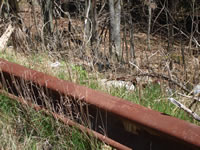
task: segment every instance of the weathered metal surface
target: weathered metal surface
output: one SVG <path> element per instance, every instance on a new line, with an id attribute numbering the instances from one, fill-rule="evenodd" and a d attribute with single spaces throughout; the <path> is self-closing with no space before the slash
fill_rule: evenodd
<path id="1" fill-rule="evenodd" d="M 88 126 L 92 129 L 122 144 L 134 149 L 154 149 L 152 150 L 163 149 L 200 149 L 200 127 L 196 125 L 168 116 L 156 111 L 154 111 L 136 104 L 131 103 L 122 99 L 114 97 L 104 93 L 100 92 L 66 81 L 60 80 L 56 78 L 24 67 L 13 63 L 8 62 L 2 59 L 0 59 L 1 76 L 0 81 L 3 87 L 8 89 L 9 92 L 19 96 L 27 96 L 25 91 L 28 89 L 32 93 L 31 97 L 36 99 L 39 105 L 43 104 L 43 98 L 48 97 L 52 105 L 57 110 L 57 106 L 64 105 L 65 101 L 61 97 L 69 97 L 69 103 L 73 103 L 73 106 L 70 106 L 71 111 L 77 110 L 76 115 L 80 116 L 74 120 L 80 123 Z M 62 108 L 66 115 L 69 114 L 68 109 Z M 43 95 L 38 91 L 43 91 Z M 75 118 L 74 113 L 71 117 Z"/>
<path id="2" fill-rule="evenodd" d="M 22 105 L 26 105 L 30 106 L 30 107 L 35 109 L 36 111 L 40 111 L 48 115 L 52 115 L 55 119 L 57 119 L 61 121 L 65 124 L 71 126 L 72 126 L 89 135 L 90 136 L 94 137 L 111 146 L 117 149 L 122 150 L 132 150 L 126 146 L 123 145 L 103 135 L 88 128 L 87 128 L 82 125 L 78 124 L 75 122 L 67 118 L 67 117 L 51 111 L 49 111 L 42 107 L 37 105 L 30 102 L 28 102 L 22 98 L 20 98 L 18 97 L 8 93 L 3 90 L 0 90 L 0 93 L 5 95 L 12 99 L 12 100 L 16 100 L 22 104 Z"/>

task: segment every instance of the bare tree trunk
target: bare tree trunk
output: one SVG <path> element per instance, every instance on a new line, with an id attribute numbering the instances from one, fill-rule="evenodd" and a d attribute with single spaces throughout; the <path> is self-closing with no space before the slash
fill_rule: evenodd
<path id="1" fill-rule="evenodd" d="M 130 7 L 129 8 L 129 22 L 130 30 L 129 28 L 130 32 L 129 30 L 130 38 L 130 60 L 133 61 L 134 61 L 135 56 L 134 41 L 134 28 L 131 14 L 130 10 L 131 8 L 131 4 L 130 0 L 128 0 L 128 3 Z"/>
<path id="2" fill-rule="evenodd" d="M 94 55 L 98 55 L 97 54 L 96 46 L 98 38 L 97 35 L 97 26 L 98 28 L 97 19 L 96 2 L 96 0 L 86 0 L 85 3 L 85 23 L 84 36 L 84 40 L 86 43 L 86 48 L 87 46 L 91 46 L 91 47 L 93 51 Z"/>
<path id="3" fill-rule="evenodd" d="M 121 16 L 121 5 L 120 0 L 109 0 L 109 5 L 110 21 L 110 40 L 109 51 L 111 56 L 112 56 L 114 52 L 115 56 L 117 56 L 118 60 L 120 59 L 122 58 L 120 58 L 122 54 L 121 47 L 121 41 L 120 32 Z"/>
<path id="4" fill-rule="evenodd" d="M 168 19 L 168 52 L 171 56 L 172 51 L 173 53 L 174 45 L 174 31 L 173 24 L 176 12 L 176 6 L 178 1 L 170 0 L 168 0 L 168 2 L 167 7 L 169 12 L 167 17 Z M 173 63 L 174 62 L 170 61 L 170 70 L 174 69 L 173 68 Z"/>
<path id="5" fill-rule="evenodd" d="M 36 33 L 38 37 L 39 33 L 39 30 L 37 18 L 35 9 L 35 5 L 33 1 L 34 0 L 28 0 L 26 1 L 30 4 L 31 8 L 31 13 L 34 24 L 36 28 L 37 33 Z"/>
<path id="6" fill-rule="evenodd" d="M 151 48 L 150 47 L 150 40 L 151 26 L 152 13 L 152 9 L 151 6 L 152 0 L 149 0 L 148 7 L 149 16 L 148 17 L 148 27 L 147 40 L 147 45 L 149 52 Z"/>
<path id="7" fill-rule="evenodd" d="M 91 19 L 90 21 L 89 16 L 91 5 L 91 0 L 85 0 L 85 13 L 84 28 L 84 41 L 86 44 L 87 45 L 90 39 L 90 25 Z"/>
<path id="8" fill-rule="evenodd" d="M 195 8 L 195 0 L 192 0 L 192 16 L 191 20 L 192 18 L 191 30 L 190 37 L 189 46 L 189 50 L 192 55 L 192 48 L 191 50 L 192 46 L 192 41 L 194 33 L 194 19 L 195 11 L 194 13 L 195 9 L 194 6 Z"/>
<path id="9" fill-rule="evenodd" d="M 94 54 L 97 55 L 97 50 L 96 46 L 98 39 L 97 34 L 98 36 L 97 32 L 98 30 L 97 17 L 96 4 L 96 0 L 92 0 L 91 11 L 90 16 L 92 24 L 92 31 L 91 44 Z"/>
<path id="10" fill-rule="evenodd" d="M 114 31 L 113 31 L 115 27 L 114 28 L 115 24 L 115 20 L 114 13 L 115 15 L 114 6 L 114 1 L 113 0 L 109 0 L 109 8 L 110 18 L 110 22 L 109 37 L 109 52 L 112 57 L 113 53 L 113 49 L 114 35 Z"/>
<path id="11" fill-rule="evenodd" d="M 183 41 L 181 37 L 181 52 L 183 64 L 185 77 L 185 81 L 188 81 L 187 70 L 187 66 L 185 60 L 185 56 L 184 49 L 185 49 L 182 41 Z"/>
<path id="12" fill-rule="evenodd" d="M 167 0 L 167 7 L 168 11 L 167 15 L 168 31 L 168 51 L 169 57 L 170 55 L 171 56 L 174 49 L 174 27 L 173 29 L 174 20 L 176 12 L 176 6 L 178 2 L 178 1 L 171 0 Z M 173 70 L 173 60 L 172 60 L 170 56 L 169 64 L 169 74 L 170 78 L 172 77 L 171 74 L 171 70 Z M 169 85 L 170 88 L 173 89 L 175 88 L 173 83 L 170 82 Z"/>
<path id="13" fill-rule="evenodd" d="M 127 36 L 127 29 L 126 25 L 127 27 L 126 22 L 125 20 L 124 25 L 124 30 L 123 37 L 124 35 L 123 41 L 124 39 L 123 46 L 124 48 L 122 52 L 122 59 L 123 57 L 123 51 L 127 52 L 126 53 L 126 61 L 128 64 L 129 60 L 129 52 L 127 51 L 129 51 L 128 47 Z M 124 44 L 125 44 L 125 45 L 124 46 Z"/>
<path id="14" fill-rule="evenodd" d="M 43 17 L 44 26 L 43 29 L 44 27 L 43 33 L 44 31 L 44 36 L 52 35 L 53 31 L 53 8 L 54 0 L 42 0 L 42 4 L 41 6 Z"/>
<path id="15" fill-rule="evenodd" d="M 122 48 L 122 60 L 124 58 L 124 54 L 125 52 L 125 56 L 126 56 L 124 60 L 128 63 L 129 61 L 129 52 L 127 51 L 129 51 L 128 47 L 127 36 L 127 19 L 125 19 L 127 16 L 127 8 L 125 7 L 125 3 L 122 3 L 122 11 L 121 9 L 122 13 L 124 20 L 123 18 L 123 33 Z"/>

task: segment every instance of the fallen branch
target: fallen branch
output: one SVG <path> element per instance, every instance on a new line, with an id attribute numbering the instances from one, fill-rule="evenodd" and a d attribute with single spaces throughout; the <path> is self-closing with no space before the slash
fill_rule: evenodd
<path id="1" fill-rule="evenodd" d="M 200 99 L 197 97 L 187 95 L 180 93 L 176 93 L 179 95 L 187 98 L 194 99 L 196 101 L 200 102 Z"/>
<path id="2" fill-rule="evenodd" d="M 0 38 L 0 52 L 4 50 L 7 45 L 9 39 L 11 35 L 14 30 L 14 28 L 10 23 L 8 27 L 2 36 Z"/>
<path id="3" fill-rule="evenodd" d="M 179 102 L 173 98 L 168 98 L 169 101 L 178 107 L 182 109 L 189 114 L 196 120 L 200 122 L 200 116 L 199 116 L 194 112 L 188 108 L 184 105 Z"/>
<path id="4" fill-rule="evenodd" d="M 143 73 L 145 74 L 141 74 L 131 75 L 134 76 L 148 76 L 154 78 L 160 78 L 158 79 L 163 78 L 161 79 L 166 80 L 173 83 L 179 87 L 183 90 L 188 93 L 192 92 L 186 88 L 183 84 L 179 83 L 176 81 L 172 79 L 171 79 L 167 76 L 162 74 L 158 74 L 152 73 L 153 74 L 147 73 Z"/>

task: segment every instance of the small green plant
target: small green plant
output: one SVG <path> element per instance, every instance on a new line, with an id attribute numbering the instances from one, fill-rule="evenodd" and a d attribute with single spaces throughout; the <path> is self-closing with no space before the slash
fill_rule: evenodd
<path id="1" fill-rule="evenodd" d="M 77 76 L 78 79 L 76 80 L 80 83 L 78 84 L 85 85 L 88 83 L 88 74 L 86 70 L 84 70 L 82 66 L 74 65 L 76 66 L 72 66 L 72 71 L 74 71 L 74 72 Z"/>
<path id="2" fill-rule="evenodd" d="M 95 80 L 90 80 L 89 87 L 93 89 L 99 89 L 99 86 L 97 81 Z"/>
<path id="3" fill-rule="evenodd" d="M 67 78 L 66 72 L 65 72 L 62 70 L 58 72 L 57 75 L 58 78 L 64 80 L 68 79 Z"/>
<path id="4" fill-rule="evenodd" d="M 15 56 L 11 54 L 9 55 L 5 53 L 0 53 L 0 57 L 7 60 L 11 62 L 13 62 L 17 63 L 16 58 Z"/>

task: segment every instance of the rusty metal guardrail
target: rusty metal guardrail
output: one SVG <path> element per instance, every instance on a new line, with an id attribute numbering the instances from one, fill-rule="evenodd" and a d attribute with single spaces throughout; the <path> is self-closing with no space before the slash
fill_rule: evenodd
<path id="1" fill-rule="evenodd" d="M 57 114 L 61 111 L 68 118 L 79 124 L 83 125 L 100 135 L 104 135 L 108 138 L 107 143 L 119 149 L 126 149 L 143 150 L 150 149 L 154 150 L 183 149 L 200 149 L 200 127 L 182 120 L 178 119 L 144 107 L 104 93 L 81 86 L 75 84 L 68 81 L 64 81 L 40 72 L 35 71 L 13 63 L 0 59 L 0 67 L 1 71 L 0 82 L 2 87 L 10 93 L 23 98 L 27 100 L 34 99 L 35 103 L 40 106 L 43 106 L 47 109 L 51 107 Z M 115 144 L 109 143 L 109 140 L 114 141 Z"/>

